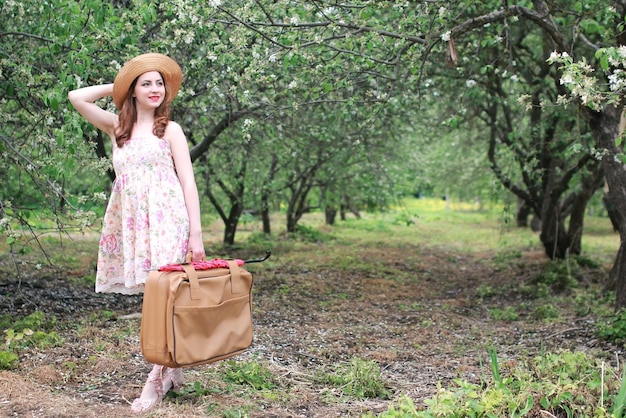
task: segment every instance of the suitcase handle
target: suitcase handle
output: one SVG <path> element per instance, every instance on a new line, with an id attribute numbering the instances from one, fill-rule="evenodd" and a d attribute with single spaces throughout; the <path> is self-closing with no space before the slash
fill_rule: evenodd
<path id="1" fill-rule="evenodd" d="M 192 264 L 183 264 L 182 266 L 189 280 L 190 288 L 190 300 L 200 300 L 200 286 L 197 272 L 196 271 Z M 229 268 L 231 276 L 231 291 L 233 294 L 246 292 L 245 285 L 241 279 L 240 269 L 236 261 L 237 260 L 228 260 Z"/>

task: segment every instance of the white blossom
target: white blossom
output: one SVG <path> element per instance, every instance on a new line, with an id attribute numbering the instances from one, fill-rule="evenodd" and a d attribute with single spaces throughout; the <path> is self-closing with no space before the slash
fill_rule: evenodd
<path id="1" fill-rule="evenodd" d="M 561 56 L 561 54 L 556 51 L 553 51 L 550 55 L 548 59 L 546 61 L 551 64 L 560 60 Z"/>

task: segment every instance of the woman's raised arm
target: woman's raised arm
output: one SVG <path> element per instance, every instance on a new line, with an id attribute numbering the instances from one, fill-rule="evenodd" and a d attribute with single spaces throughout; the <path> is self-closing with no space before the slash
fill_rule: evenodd
<path id="1" fill-rule="evenodd" d="M 77 111 L 89 122 L 99 129 L 108 134 L 112 138 L 116 137 L 114 132 L 117 120 L 117 115 L 107 111 L 95 104 L 95 101 L 107 96 L 111 96 L 113 92 L 113 84 L 107 84 L 90 86 L 69 91 L 68 98 Z"/>

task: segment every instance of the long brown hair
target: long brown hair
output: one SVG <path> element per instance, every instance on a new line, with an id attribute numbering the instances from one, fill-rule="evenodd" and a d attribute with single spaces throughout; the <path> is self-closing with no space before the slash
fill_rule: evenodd
<path id="1" fill-rule="evenodd" d="M 122 109 L 119 113 L 118 118 L 118 125 L 115 130 L 115 133 L 117 146 L 121 148 L 125 142 L 129 140 L 132 133 L 132 129 L 137 120 L 137 112 L 135 102 L 133 95 L 136 84 L 139 77 L 137 77 L 131 84 L 126 95 Z M 155 109 L 155 117 L 153 127 L 153 134 L 162 139 L 168 123 L 170 110 L 168 102 L 164 99 L 160 106 Z M 164 77 L 163 77 L 166 93 L 168 88 Z"/>

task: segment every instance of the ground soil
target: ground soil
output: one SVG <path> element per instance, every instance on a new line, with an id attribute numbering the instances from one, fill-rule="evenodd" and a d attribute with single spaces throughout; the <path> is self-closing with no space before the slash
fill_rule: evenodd
<path id="1" fill-rule="evenodd" d="M 488 372 L 487 345 L 495 345 L 503 368 L 537 352 L 566 349 L 591 351 L 612 361 L 620 350 L 597 339 L 593 320 L 570 302 L 557 307 L 561 319 L 549 321 L 533 319 L 531 308 L 539 302 L 518 291 L 521 283 L 531 283 L 547 263 L 542 253 L 526 253 L 504 267 L 493 264 L 494 253 L 467 255 L 446 251 L 404 246 L 364 248 L 355 253 L 355 266 L 361 259 L 378 267 L 374 271 L 323 263 L 324 257 L 317 253 L 318 263 L 311 265 L 249 266 L 254 275 L 254 308 L 255 338 L 252 348 L 237 360 L 257 359 L 268 366 L 287 395 L 277 399 L 262 394 L 251 398 L 248 392 L 225 391 L 222 383 L 212 382 L 219 364 L 186 370 L 188 386 L 196 383 L 207 389 L 201 396 L 166 397 L 153 416 L 234 416 L 238 406 L 251 417 L 307 417 L 358 416 L 367 412 L 376 414 L 388 409 L 390 401 L 405 393 L 419 406 L 436 391 L 438 383 L 445 386 L 458 377 L 477 383 Z M 142 296 L 96 295 L 91 287 L 77 280 L 84 272 L 34 271 L 19 281 L 6 277 L 0 281 L 0 313 L 20 318 L 37 309 L 57 319 L 57 331 L 66 341 L 58 348 L 20 350 L 20 365 L 16 370 L 0 371 L 0 417 L 120 417 L 129 415 L 128 402 L 138 396 L 149 367 L 140 354 L 138 337 Z M 341 396 L 340 391 L 316 382 L 313 375 L 320 370 L 348 362 L 354 358 L 370 359 L 380 365 L 391 399 L 373 398 L 362 400 Z M 578 272 L 579 287 L 596 285 L 607 273 L 601 269 Z M 514 307 L 521 317 L 513 321 L 495 321 L 490 310 Z M 548 299 L 556 304 L 567 297 Z"/>

